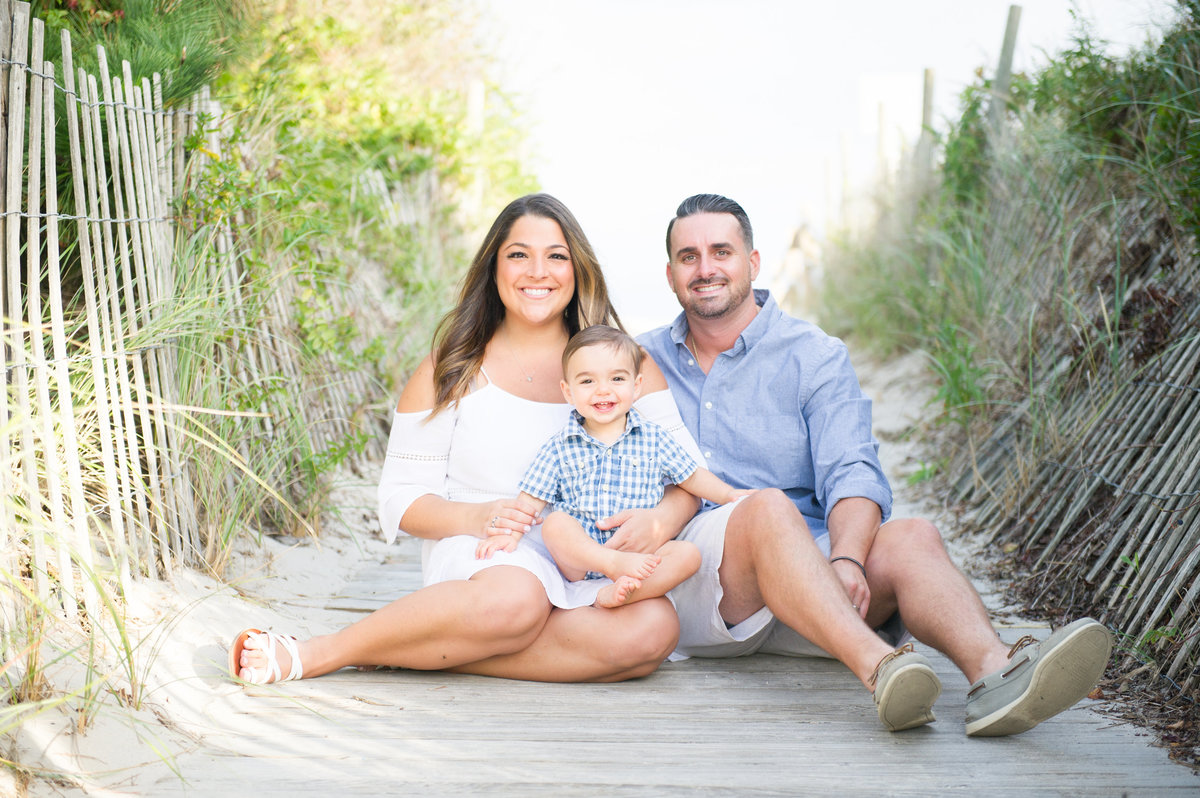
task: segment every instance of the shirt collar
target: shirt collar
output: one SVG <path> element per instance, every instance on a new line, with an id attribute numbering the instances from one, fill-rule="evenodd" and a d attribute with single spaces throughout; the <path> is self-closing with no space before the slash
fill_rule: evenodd
<path id="1" fill-rule="evenodd" d="M 738 341 L 730 350 L 736 353 L 751 348 L 765 336 L 782 312 L 767 289 L 752 289 L 756 303 L 761 310 L 739 336 Z M 686 346 L 686 340 L 689 330 L 685 313 L 681 312 L 671 325 L 669 332 L 671 339 L 677 344 Z"/>
<path id="2" fill-rule="evenodd" d="M 566 438 L 579 437 L 590 440 L 596 440 L 586 430 L 583 425 L 583 418 L 577 410 L 572 409 L 565 430 Z M 641 427 L 644 422 L 643 417 L 635 408 L 631 407 L 627 414 L 626 426 L 621 438 L 628 436 L 632 431 Z"/>

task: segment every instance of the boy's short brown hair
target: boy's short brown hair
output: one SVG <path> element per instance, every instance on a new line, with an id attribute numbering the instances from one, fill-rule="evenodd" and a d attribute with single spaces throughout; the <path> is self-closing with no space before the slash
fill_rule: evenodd
<path id="1" fill-rule="evenodd" d="M 628 334 L 616 328 L 605 325 L 592 325 L 575 334 L 569 341 L 563 352 L 562 363 L 564 378 L 567 378 L 567 366 L 571 357 L 581 349 L 591 346 L 605 346 L 615 350 L 619 355 L 628 357 L 632 363 L 634 375 L 640 374 L 644 353 L 639 344 Z"/>

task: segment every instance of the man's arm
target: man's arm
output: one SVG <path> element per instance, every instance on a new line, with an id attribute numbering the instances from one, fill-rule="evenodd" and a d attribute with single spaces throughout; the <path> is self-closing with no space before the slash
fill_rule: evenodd
<path id="1" fill-rule="evenodd" d="M 665 488 L 663 498 L 655 508 L 624 510 L 597 523 L 601 530 L 617 529 L 605 545 L 618 550 L 652 554 L 664 543 L 674 538 L 699 509 L 699 499 L 677 485 L 670 485 Z"/>
<path id="2" fill-rule="evenodd" d="M 880 507 L 872 500 L 859 497 L 850 497 L 839 500 L 827 517 L 832 564 L 852 603 L 856 606 L 861 617 L 865 617 L 870 604 L 870 593 L 865 574 L 865 565 L 882 519 Z M 834 559 L 839 557 L 846 557 L 851 559 Z"/>

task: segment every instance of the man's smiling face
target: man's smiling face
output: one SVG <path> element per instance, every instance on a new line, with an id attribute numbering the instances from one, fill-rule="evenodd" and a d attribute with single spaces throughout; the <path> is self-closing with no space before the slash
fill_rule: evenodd
<path id="1" fill-rule="evenodd" d="M 734 216 L 726 213 L 701 213 L 677 219 L 671 231 L 670 260 L 667 265 L 667 275 L 670 286 L 688 315 L 706 319 L 720 318 L 739 308 L 748 301 L 753 303 L 751 285 L 759 270 L 759 255 L 757 250 L 748 250 L 741 236 L 741 230 Z"/>

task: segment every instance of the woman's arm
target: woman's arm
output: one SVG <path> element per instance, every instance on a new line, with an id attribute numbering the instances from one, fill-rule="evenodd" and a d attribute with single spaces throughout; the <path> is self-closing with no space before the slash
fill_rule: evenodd
<path id="1" fill-rule="evenodd" d="M 432 357 L 427 357 L 418 367 L 401 393 L 379 489 L 381 525 L 390 541 L 398 530 L 419 538 L 436 539 L 463 534 L 487 537 L 489 526 L 524 532 L 537 520 L 516 498 L 477 503 L 451 501 L 445 498 L 445 482 L 450 440 L 453 429 L 453 410 L 447 409 L 430 419 L 429 415 L 435 400 Z"/>

